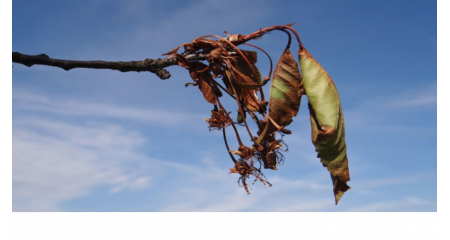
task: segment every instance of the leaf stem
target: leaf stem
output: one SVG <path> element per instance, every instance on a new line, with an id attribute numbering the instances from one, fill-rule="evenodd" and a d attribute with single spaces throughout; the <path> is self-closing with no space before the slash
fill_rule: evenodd
<path id="1" fill-rule="evenodd" d="M 285 32 L 288 36 L 288 42 L 286 48 L 286 49 L 290 48 L 291 40 L 292 39 L 291 35 L 287 30 L 283 29 L 279 29 L 277 30 Z"/>
<path id="2" fill-rule="evenodd" d="M 243 145 L 243 144 L 240 137 L 237 129 L 233 121 L 231 121 L 231 124 L 235 132 L 238 142 L 240 146 Z M 231 119 L 231 118 L 226 110 L 221 103 L 218 97 L 216 96 L 215 95 L 216 100 L 218 103 L 221 109 L 227 114 L 230 119 Z"/>
<path id="3" fill-rule="evenodd" d="M 299 48 L 301 48 L 298 50 L 302 50 L 304 49 L 304 45 L 303 45 L 297 32 L 297 31 L 290 26 L 287 26 L 286 24 L 285 28 L 291 31 L 292 32 L 293 32 L 296 37 L 299 44 Z"/>
<path id="4" fill-rule="evenodd" d="M 266 51 L 259 47 L 255 45 L 247 43 L 244 43 L 244 45 L 246 45 L 256 48 L 264 53 L 269 58 L 270 64 L 270 69 L 267 79 L 271 80 L 270 79 L 272 74 L 273 67 L 273 63 L 272 60 L 270 56 Z"/>
<path id="5" fill-rule="evenodd" d="M 230 150 L 229 146 L 227 142 L 226 134 L 226 130 L 225 128 L 221 129 L 223 130 L 223 135 L 225 144 L 228 152 L 233 162 L 236 163 L 237 161 L 234 157 L 230 152 Z"/>

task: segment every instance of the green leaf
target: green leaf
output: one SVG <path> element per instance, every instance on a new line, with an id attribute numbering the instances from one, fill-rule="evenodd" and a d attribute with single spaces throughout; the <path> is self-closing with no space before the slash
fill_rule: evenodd
<path id="1" fill-rule="evenodd" d="M 346 152 L 345 133 L 344 118 L 338 93 L 334 83 L 329 75 L 323 68 L 311 55 L 307 50 L 303 48 L 299 52 L 300 67 L 302 72 L 303 82 L 304 89 L 309 101 L 310 118 L 312 130 L 312 140 L 322 164 L 327 168 L 331 175 L 336 203 L 337 204 L 344 193 L 350 188 L 347 183 L 350 179 L 348 165 L 348 160 Z"/>

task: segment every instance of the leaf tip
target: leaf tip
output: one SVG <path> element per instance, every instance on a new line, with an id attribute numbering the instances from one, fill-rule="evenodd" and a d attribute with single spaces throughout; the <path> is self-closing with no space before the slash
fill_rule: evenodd
<path id="1" fill-rule="evenodd" d="M 347 181 L 351 180 L 349 178 L 348 171 L 349 170 L 345 171 L 343 175 L 339 176 L 332 176 L 332 179 L 334 183 L 333 185 L 334 185 L 333 189 L 335 197 L 335 204 L 337 205 L 344 194 L 344 193 L 350 189 L 351 189 L 351 187 L 347 185 Z"/>
<path id="2" fill-rule="evenodd" d="M 341 198 L 347 190 L 351 188 L 351 186 L 350 188 L 347 184 L 347 189 L 344 191 L 339 191 L 338 189 L 337 193 L 335 190 L 335 205 L 339 205 L 338 204 Z"/>

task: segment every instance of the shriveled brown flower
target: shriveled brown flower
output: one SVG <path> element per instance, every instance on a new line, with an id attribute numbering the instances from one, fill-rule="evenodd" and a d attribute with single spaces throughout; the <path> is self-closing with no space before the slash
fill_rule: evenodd
<path id="1" fill-rule="evenodd" d="M 246 182 L 246 179 L 250 177 L 252 174 L 255 178 L 254 182 L 258 181 L 262 182 L 264 186 L 269 185 L 270 188 L 272 185 L 271 183 L 267 181 L 261 171 L 253 166 L 253 159 L 250 161 L 246 161 L 243 159 L 238 160 L 240 161 L 235 162 L 235 167 L 231 168 L 230 169 L 230 173 L 238 173 L 242 176 L 238 179 L 239 186 L 241 186 L 241 183 L 248 195 L 250 192 L 248 186 Z"/>
<path id="2" fill-rule="evenodd" d="M 252 158 L 254 155 L 255 150 L 251 148 L 247 147 L 243 145 L 241 145 L 240 147 L 239 145 L 238 151 L 230 150 L 229 151 L 230 153 L 235 154 L 239 156 L 243 159 L 246 160 Z"/>
<path id="3" fill-rule="evenodd" d="M 219 110 L 215 110 L 211 111 L 211 118 L 209 119 L 204 119 L 209 125 L 209 129 L 210 131 L 215 130 L 219 130 L 223 129 L 231 125 L 232 120 L 229 116 L 229 113 L 226 113 L 224 110 L 220 109 Z"/>
<path id="4" fill-rule="evenodd" d="M 280 152 L 283 151 L 287 151 L 286 149 L 282 149 L 282 147 L 286 146 L 286 145 L 282 139 L 277 140 L 273 139 L 273 141 L 269 142 L 270 141 L 265 141 L 262 143 L 263 149 L 259 151 L 255 154 L 257 160 L 263 163 L 264 167 L 263 168 L 277 170 L 276 166 L 278 165 L 282 165 L 284 161 L 284 155 Z"/>

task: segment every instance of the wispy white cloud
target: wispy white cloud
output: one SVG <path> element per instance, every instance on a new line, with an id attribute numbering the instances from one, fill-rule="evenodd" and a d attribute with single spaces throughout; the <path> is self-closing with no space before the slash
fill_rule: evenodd
<path id="1" fill-rule="evenodd" d="M 387 94 L 380 91 L 380 95 L 372 99 L 369 99 L 358 104 L 358 109 L 360 110 L 364 109 L 369 110 L 375 110 L 379 111 L 381 109 L 388 110 L 402 108 L 408 109 L 412 107 L 416 110 L 420 107 L 436 107 L 437 101 L 437 82 L 433 82 L 418 86 L 410 86 L 399 91 L 395 93 Z"/>
<path id="2" fill-rule="evenodd" d="M 382 177 L 370 179 L 361 179 L 359 178 L 351 184 L 351 191 L 361 196 L 366 196 L 372 198 L 376 198 L 384 195 L 391 192 L 389 189 L 400 189 L 409 186 L 420 185 L 421 182 L 428 182 L 432 183 L 434 178 L 436 180 L 436 173 L 428 172 L 423 172 L 395 177 Z M 413 209 L 414 205 L 410 205 L 411 209 Z"/>
<path id="3" fill-rule="evenodd" d="M 400 99 L 396 102 L 393 103 L 388 106 L 394 108 L 411 107 L 434 106 L 436 106 L 437 102 L 437 95 L 429 94 L 431 95 L 425 94 L 420 94 L 422 95 L 411 97 L 413 98 L 407 99 Z"/>
<path id="4" fill-rule="evenodd" d="M 367 179 L 354 184 L 356 187 L 360 187 L 366 189 L 376 188 L 381 187 L 389 186 L 398 185 L 417 182 L 422 181 L 425 179 L 431 179 L 431 178 L 436 176 L 436 173 L 415 173 L 417 174 L 413 174 L 405 176 L 387 178 Z"/>
<path id="5" fill-rule="evenodd" d="M 317 182 L 317 179 L 294 180 L 289 180 L 281 177 L 277 175 L 277 176 L 271 178 L 271 182 L 272 184 L 276 184 L 279 189 L 279 190 L 284 191 L 295 189 L 299 189 L 318 190 L 329 190 L 331 185 Z"/>
<path id="6" fill-rule="evenodd" d="M 436 81 L 419 87 L 417 86 L 406 88 L 394 94 L 390 94 L 380 93 L 380 95 L 355 104 L 353 108 L 347 109 L 344 108 L 345 123 L 349 130 L 356 129 L 364 129 L 364 131 L 402 132 L 428 132 L 436 130 L 429 126 L 419 125 L 411 125 L 409 119 L 412 114 L 416 114 L 420 111 L 437 111 L 437 86 Z M 431 116 L 427 115 L 421 115 L 421 117 Z"/>
<path id="7" fill-rule="evenodd" d="M 52 99 L 39 95 L 26 92 L 15 92 L 13 96 L 13 107 L 14 111 L 28 111 L 41 112 L 47 114 L 52 114 L 74 116 L 89 117 L 93 118 L 100 117 L 124 120 L 129 120 L 169 127 L 182 127 L 185 122 L 192 122 L 190 123 L 202 122 L 204 114 L 197 114 L 185 112 L 177 112 L 172 110 L 156 109 L 143 109 L 126 106 L 114 106 L 109 104 L 105 104 L 89 102 L 85 102 L 81 100 L 59 99 Z"/>
<path id="8" fill-rule="evenodd" d="M 256 4 L 252 2 L 233 1 L 191 1 L 184 3 L 171 3 L 152 1 L 137 1 L 131 2 L 115 1 L 97 2 L 87 9 L 91 14 L 98 12 L 107 5 L 114 5 L 116 9 L 115 13 L 110 13 L 110 18 L 123 22 L 125 18 L 127 23 L 111 29 L 101 29 L 101 42 L 93 42 L 87 46 L 83 46 L 83 50 L 78 52 L 74 51 L 72 57 L 84 57 L 89 56 L 121 60 L 132 57 L 140 56 L 144 57 L 157 58 L 182 43 L 191 41 L 195 38 L 208 34 L 218 34 L 223 35 L 224 30 L 242 29 L 257 24 L 252 31 L 261 27 L 261 22 L 269 16 L 274 10 L 268 1 L 261 1 Z M 123 34 L 116 34 L 119 30 Z"/>
<path id="9" fill-rule="evenodd" d="M 325 211 L 333 211 L 336 207 L 333 202 L 328 198 L 320 198 L 314 199 L 302 198 L 298 196 L 295 197 L 297 197 L 296 201 L 297 203 L 286 204 L 275 206 L 272 210 L 272 211 L 277 212 L 304 212 Z"/>
<path id="10" fill-rule="evenodd" d="M 118 126 L 111 125 L 107 126 L 81 126 L 53 121 L 45 122 L 41 120 L 40 122 L 22 123 L 20 128 L 13 128 L 13 211 L 55 211 L 62 210 L 59 205 L 66 200 L 80 197 L 88 194 L 94 188 L 98 186 L 109 186 L 112 192 L 127 190 L 133 191 L 143 189 L 150 186 L 152 177 L 144 174 L 143 170 L 149 167 L 142 161 L 145 157 L 136 150 L 144 141 L 141 135 Z"/>
<path id="11" fill-rule="evenodd" d="M 213 191 L 204 190 L 196 189 L 186 189 L 191 193 L 189 196 L 191 200 L 189 201 L 183 201 L 170 206 L 165 207 L 160 211 L 193 212 L 222 212 L 241 211 L 245 211 L 258 203 L 258 199 L 246 195 L 243 190 L 235 186 L 235 189 L 219 187 L 220 191 L 226 190 L 228 193 L 224 196 L 220 198 L 215 197 L 217 190 Z"/>
<path id="12" fill-rule="evenodd" d="M 251 194 L 247 195 L 242 187 L 238 188 L 236 181 L 240 176 L 236 174 L 228 174 L 225 167 L 219 167 L 217 163 L 206 157 L 202 160 L 209 163 L 198 167 L 194 170 L 182 171 L 181 165 L 178 164 L 179 174 L 189 174 L 188 180 L 183 185 L 188 187 L 182 187 L 178 186 L 177 189 L 173 189 L 170 199 L 181 199 L 172 204 L 162 208 L 161 211 L 186 211 L 209 212 L 236 211 L 273 211 L 277 212 L 292 211 L 322 211 L 333 210 L 334 202 L 330 193 L 330 185 L 326 185 L 312 178 L 304 177 L 300 180 L 294 181 L 283 178 L 281 174 L 273 174 L 268 180 L 274 185 L 271 188 L 265 187 L 259 181 L 252 185 L 253 180 L 249 178 L 248 182 L 251 189 Z M 323 196 L 325 192 L 327 197 Z"/>
<path id="13" fill-rule="evenodd" d="M 264 0 L 256 4 L 250 2 L 232 1 L 196 1 L 186 5 L 180 6 L 175 10 L 170 12 L 168 17 L 163 21 L 158 22 L 159 25 L 149 31 L 148 26 L 144 24 L 139 27 L 137 33 L 139 39 L 144 42 L 151 42 L 160 41 L 154 36 L 163 37 L 172 42 L 179 41 L 181 35 L 185 38 L 192 36 L 199 37 L 203 35 L 212 34 L 223 33 L 224 30 L 228 30 L 236 28 L 242 28 L 244 19 L 246 26 L 257 23 L 266 18 L 268 13 L 273 10 Z M 205 14 L 209 14 L 210 18 L 215 18 L 212 22 L 205 18 Z M 170 35 L 164 35 L 159 33 L 172 34 Z M 238 7 L 229 7 L 231 6 L 240 6 Z M 194 39 L 185 39 L 191 41 Z M 177 43 L 181 44 L 182 42 Z"/>
<path id="14" fill-rule="evenodd" d="M 435 82 L 430 84 L 417 88 L 406 89 L 405 91 L 398 94 L 394 96 L 389 97 L 386 101 L 384 101 L 383 105 L 389 108 L 409 108 L 414 107 L 412 108 L 423 107 L 437 107 L 437 82 Z"/>
<path id="15" fill-rule="evenodd" d="M 437 211 L 437 203 L 415 197 L 406 197 L 408 198 L 397 199 L 399 200 L 384 201 L 368 204 L 347 209 L 347 211 L 360 212 L 391 212 L 410 211 L 414 208 L 414 211 Z"/>

